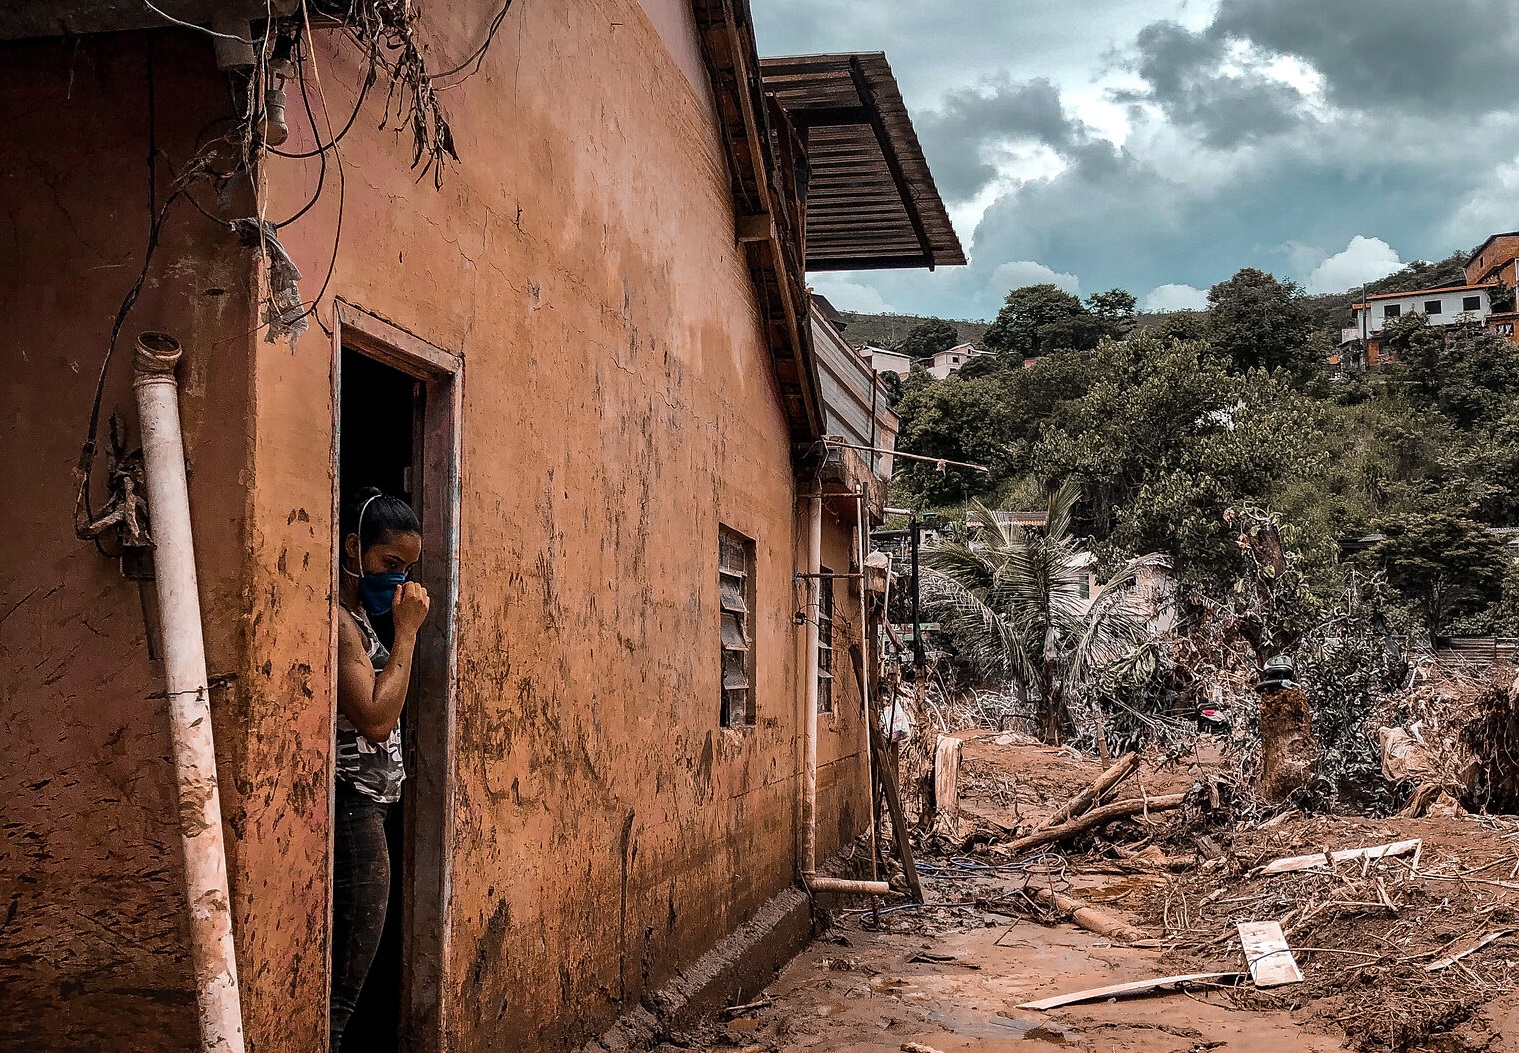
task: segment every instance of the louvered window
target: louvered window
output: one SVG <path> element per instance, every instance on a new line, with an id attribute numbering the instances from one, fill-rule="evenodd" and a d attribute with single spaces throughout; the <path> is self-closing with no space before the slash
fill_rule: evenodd
<path id="1" fill-rule="evenodd" d="M 755 723 L 753 694 L 754 662 L 751 628 L 755 561 L 753 541 L 723 526 L 719 536 L 720 641 L 721 696 L 720 722 L 723 727 L 739 727 Z"/>
<path id="2" fill-rule="evenodd" d="M 818 608 L 817 613 L 818 635 L 818 684 L 817 711 L 821 713 L 833 712 L 833 667 L 834 659 L 833 636 L 833 579 L 829 576 L 831 572 L 826 567 L 821 569 L 823 576 L 817 579 Z"/>

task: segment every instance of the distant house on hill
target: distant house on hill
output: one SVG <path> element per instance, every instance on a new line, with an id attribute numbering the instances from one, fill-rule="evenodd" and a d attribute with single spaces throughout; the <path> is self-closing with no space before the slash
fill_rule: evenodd
<path id="1" fill-rule="evenodd" d="M 898 352 L 868 345 L 859 347 L 859 353 L 867 359 L 878 373 L 894 373 L 905 380 L 909 374 L 914 360 L 909 356 Z"/>
<path id="2" fill-rule="evenodd" d="M 1395 359 L 1385 346 L 1382 334 L 1387 325 L 1413 313 L 1423 314 L 1430 325 L 1443 326 L 1472 323 L 1486 325 L 1493 312 L 1492 301 L 1499 287 L 1496 282 L 1374 295 L 1367 297 L 1364 302 L 1352 305 L 1353 325 L 1342 330 L 1340 344 L 1343 361 L 1362 368 L 1388 364 Z"/>
<path id="3" fill-rule="evenodd" d="M 921 360 L 928 372 L 937 380 L 942 380 L 976 358 L 994 354 L 980 349 L 969 343 L 962 343 Z"/>
<path id="4" fill-rule="evenodd" d="M 1519 284 L 1519 230 L 1490 235 L 1465 262 L 1465 284 L 1369 296 L 1361 303 L 1352 304 L 1353 324 L 1341 330 L 1338 362 L 1358 368 L 1387 364 L 1393 360 L 1380 335 L 1387 324 L 1415 312 L 1423 314 L 1430 325 L 1445 326 L 1473 323 L 1482 325 L 1487 332 L 1515 341 L 1518 316 L 1514 308 L 1513 291 Z"/>
<path id="5" fill-rule="evenodd" d="M 1486 284 L 1497 283 L 1506 293 L 1504 305 L 1490 313 L 1486 323 L 1487 331 L 1516 340 L 1516 322 L 1519 318 L 1513 296 L 1514 289 L 1519 289 L 1519 230 L 1492 235 L 1474 252 L 1465 265 L 1466 280 L 1473 284 Z"/>
<path id="6" fill-rule="evenodd" d="M 1478 284 L 1497 281 L 1511 289 L 1519 286 L 1519 230 L 1491 235 L 1468 259 L 1465 265 L 1466 278 L 1469 283 Z"/>

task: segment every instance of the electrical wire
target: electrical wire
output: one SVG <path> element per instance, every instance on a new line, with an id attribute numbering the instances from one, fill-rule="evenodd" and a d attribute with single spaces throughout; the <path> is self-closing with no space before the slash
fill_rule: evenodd
<path id="1" fill-rule="evenodd" d="M 454 87 L 478 72 L 490 47 L 512 4 L 512 0 L 504 0 L 501 8 L 494 18 L 484 41 L 466 58 L 452 69 L 430 76 L 430 81 L 437 81 L 451 76 L 459 72 L 474 62 L 476 68 L 459 81 L 445 87 Z"/>
<path id="2" fill-rule="evenodd" d="M 354 125 L 369 92 L 377 79 L 375 71 L 377 65 L 372 55 L 369 68 L 352 112 L 346 122 L 329 143 L 319 144 L 315 149 L 301 152 L 286 152 L 273 147 L 266 147 L 271 154 L 288 159 L 309 159 L 334 147 L 338 141 L 345 137 Z M 301 73 L 298 66 L 298 78 Z"/>
<path id="3" fill-rule="evenodd" d="M 320 72 L 313 51 L 310 56 L 318 94 L 322 104 L 323 116 L 326 123 L 338 175 L 338 201 L 332 253 L 323 283 L 307 309 L 293 321 L 298 321 L 308 316 L 313 316 L 330 336 L 332 329 L 326 326 L 316 312 L 319 304 L 326 293 L 334 274 L 341 243 L 346 191 L 346 178 L 336 137 L 333 136 L 330 111 L 320 79 Z M 302 0 L 302 13 L 307 39 L 310 35 L 309 17 L 305 0 Z M 319 139 L 313 116 L 313 134 Z"/>
<path id="4" fill-rule="evenodd" d="M 306 42 L 303 40 L 295 56 L 297 79 L 304 109 L 311 127 L 314 140 L 320 145 L 321 138 L 307 88 L 305 76 L 305 60 L 307 56 Z M 327 147 L 322 147 L 315 152 L 320 157 L 320 166 L 316 190 L 311 197 L 300 209 L 287 219 L 272 225 L 276 231 L 294 223 L 308 213 L 316 204 L 320 198 L 324 189 L 327 172 Z M 334 141 L 328 146 L 336 146 Z M 323 103 L 325 113 L 325 97 Z"/>
<path id="5" fill-rule="evenodd" d="M 206 27 L 182 20 L 163 11 L 152 3 L 151 0 L 142 0 L 146 7 L 166 20 L 179 26 L 199 31 L 215 38 L 231 40 L 251 46 L 254 41 L 231 34 L 216 31 Z"/>

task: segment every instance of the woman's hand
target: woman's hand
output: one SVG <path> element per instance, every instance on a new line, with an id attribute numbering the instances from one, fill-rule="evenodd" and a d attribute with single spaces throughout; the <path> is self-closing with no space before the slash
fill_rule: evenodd
<path id="1" fill-rule="evenodd" d="M 397 587 L 393 599 L 393 624 L 396 632 L 414 636 L 420 628 L 428 613 L 430 606 L 429 596 L 425 588 L 418 582 L 408 581 Z"/>

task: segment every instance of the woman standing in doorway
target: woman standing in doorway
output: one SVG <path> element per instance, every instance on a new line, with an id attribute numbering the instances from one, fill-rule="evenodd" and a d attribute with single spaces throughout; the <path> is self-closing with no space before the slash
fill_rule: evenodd
<path id="1" fill-rule="evenodd" d="M 338 630 L 337 751 L 334 845 L 333 950 L 330 1019 L 331 1049 L 337 1052 L 378 948 L 384 927 L 390 889 L 390 862 L 384 822 L 389 807 L 399 800 L 404 773 L 399 723 L 409 686 L 417 634 L 430 608 L 426 589 L 406 579 L 422 553 L 420 525 L 409 503 L 367 487 L 344 509 Z M 387 650 L 371 623 L 371 616 L 392 615 L 394 630 L 392 646 Z"/>

